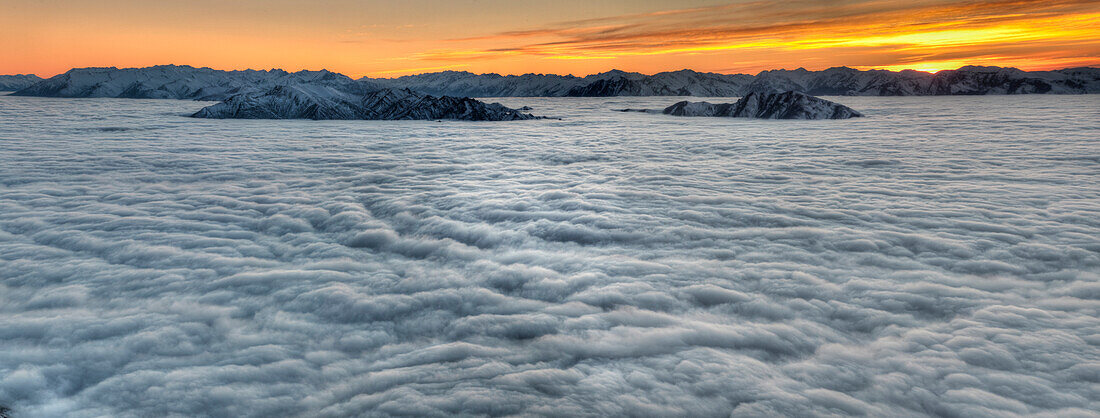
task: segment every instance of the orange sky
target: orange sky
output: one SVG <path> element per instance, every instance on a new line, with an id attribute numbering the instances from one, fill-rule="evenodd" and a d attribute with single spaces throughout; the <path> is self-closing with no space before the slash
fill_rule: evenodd
<path id="1" fill-rule="evenodd" d="M 848 0 L 814 1 L 608 0 L 519 2 L 513 0 L 389 1 L 339 0 L 296 1 L 282 0 L 191 0 L 184 2 L 121 0 L 0 0 L 0 74 L 33 73 L 48 77 L 74 67 L 97 66 L 129 67 L 173 63 L 227 69 L 260 68 L 327 69 L 353 76 L 386 77 L 448 69 L 513 74 L 532 72 L 583 75 L 615 68 L 646 73 L 685 68 L 727 73 L 801 67 L 819 69 L 842 65 L 863 68 L 940 70 L 969 64 L 1013 66 L 1029 70 L 1100 65 L 1100 0 Z"/>

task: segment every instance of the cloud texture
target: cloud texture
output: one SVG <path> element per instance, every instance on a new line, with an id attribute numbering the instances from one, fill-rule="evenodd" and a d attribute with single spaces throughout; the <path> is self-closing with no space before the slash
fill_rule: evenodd
<path id="1" fill-rule="evenodd" d="M 1097 185 L 1097 97 L 1028 97 L 838 98 L 870 117 L 846 121 L 688 120 L 610 111 L 619 107 L 661 107 L 676 99 L 516 99 L 503 104 L 565 119 L 495 124 L 453 122 L 209 121 L 181 117 L 204 105 L 194 102 L 0 97 L 0 402 L 22 416 L 644 415 L 649 416 L 869 415 L 874 416 L 1093 416 L 1100 407 L 1100 190 Z"/>

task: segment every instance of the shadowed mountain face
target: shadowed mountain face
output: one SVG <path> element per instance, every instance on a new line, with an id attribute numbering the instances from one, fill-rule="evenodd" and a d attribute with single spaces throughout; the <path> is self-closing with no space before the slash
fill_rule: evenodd
<path id="1" fill-rule="evenodd" d="M 471 98 L 435 97 L 414 92 L 410 90 L 384 89 L 361 95 L 326 86 L 304 85 L 277 86 L 264 93 L 235 95 L 220 103 L 202 109 L 191 116 L 200 118 L 354 120 L 423 120 L 446 119 L 481 121 L 499 121 L 537 119 L 533 116 L 508 108 L 496 103 L 488 104 Z"/>
<path id="2" fill-rule="evenodd" d="M 791 70 L 776 70 L 760 72 L 744 92 L 773 93 L 779 91 L 798 91 L 813 95 L 890 96 L 1016 94 L 1050 93 L 1065 94 L 1100 93 L 1100 69 L 1088 68 L 1040 72 L 1027 72 L 1012 68 L 967 66 L 956 70 L 941 71 L 934 74 L 909 70 L 898 72 L 880 70 L 862 71 L 844 67 L 831 68 L 823 71 Z"/>
<path id="3" fill-rule="evenodd" d="M 778 94 L 767 94 L 751 93 L 734 103 L 716 104 L 705 102 L 696 102 L 682 101 L 664 109 L 662 113 L 675 116 L 732 117 L 767 119 L 845 119 L 864 115 L 846 106 L 797 92 L 786 92 Z"/>
<path id="4" fill-rule="evenodd" d="M 537 74 L 511 75 L 505 76 L 493 73 L 482 74 L 454 71 L 444 71 L 405 76 L 391 79 L 372 79 L 364 77 L 358 80 L 382 87 L 393 88 L 409 88 L 426 94 L 468 97 L 552 97 L 565 96 L 570 89 L 585 82 L 583 78 L 567 75 Z"/>
<path id="5" fill-rule="evenodd" d="M 571 88 L 566 95 L 574 97 L 646 96 L 694 96 L 721 97 L 738 96 L 751 81 L 751 75 L 727 75 L 708 73 L 701 73 L 689 70 L 682 70 L 674 72 L 665 72 L 648 76 L 636 73 L 627 73 L 614 71 L 591 76 L 594 81 Z"/>
<path id="6" fill-rule="evenodd" d="M 639 93 L 645 91 L 652 94 L 643 94 L 646 95 L 674 95 L 668 89 L 661 86 L 656 90 L 638 80 L 633 80 L 622 77 L 616 77 L 609 79 L 601 79 L 589 84 L 572 88 L 568 91 L 567 96 L 574 97 L 598 97 L 621 96 L 633 96 L 644 95 Z"/>
<path id="7" fill-rule="evenodd" d="M 324 70 L 289 73 L 281 70 L 228 71 L 172 65 L 143 68 L 81 68 L 41 81 L 17 91 L 15 95 L 61 97 L 107 97 L 223 100 L 235 94 L 268 92 L 272 87 L 305 84 L 327 86 L 358 95 L 384 88 L 411 90 L 438 96 L 473 97 L 548 97 L 669 96 L 736 97 L 754 93 L 768 94 L 794 91 L 814 95 L 880 96 L 1022 94 L 1073 94 L 1100 93 L 1100 68 L 1083 68 L 1032 72 L 1000 67 L 965 67 L 933 74 L 909 70 L 898 72 L 882 70 L 863 71 L 845 67 L 836 67 L 821 71 L 809 71 L 804 69 L 764 71 L 754 76 L 745 74 L 726 75 L 685 70 L 647 75 L 616 70 L 582 77 L 542 74 L 511 76 L 448 71 L 385 79 L 362 78 L 358 80 Z"/>

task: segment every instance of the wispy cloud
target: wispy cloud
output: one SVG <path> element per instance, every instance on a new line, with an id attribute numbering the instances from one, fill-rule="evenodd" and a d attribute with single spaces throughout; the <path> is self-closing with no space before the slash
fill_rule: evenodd
<path id="1" fill-rule="evenodd" d="M 443 70 L 452 70 L 464 67 L 464 66 L 460 64 L 454 65 L 448 65 L 428 67 L 405 68 L 393 70 L 381 71 L 375 72 L 379 74 L 410 73 L 415 72 L 438 71 Z"/>
<path id="2" fill-rule="evenodd" d="M 414 58 L 431 61 L 488 60 L 520 55 L 554 58 L 599 58 L 655 55 L 709 53 L 719 51 L 810 51 L 869 48 L 879 53 L 890 52 L 902 61 L 947 54 L 957 57 L 989 55 L 982 50 L 1019 48 L 1015 55 L 1033 52 L 1030 46 L 1036 43 L 1059 50 L 1059 46 L 1074 46 L 1076 53 L 1096 50 L 1100 44 L 1094 29 L 1100 25 L 1100 4 L 1092 0 L 1006 0 L 972 1 L 919 0 L 908 2 L 873 0 L 854 0 L 826 3 L 800 0 L 791 2 L 737 2 L 720 6 L 673 10 L 571 21 L 520 31 L 510 31 L 450 40 L 451 46 L 417 54 Z"/>

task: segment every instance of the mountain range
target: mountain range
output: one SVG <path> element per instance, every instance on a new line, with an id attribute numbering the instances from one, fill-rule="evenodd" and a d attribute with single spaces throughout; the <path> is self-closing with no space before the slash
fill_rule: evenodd
<path id="1" fill-rule="evenodd" d="M 331 87 L 354 93 L 376 90 L 368 83 L 356 81 L 344 75 L 324 70 L 289 72 L 277 69 L 228 71 L 172 65 L 162 65 L 142 68 L 122 68 L 106 67 L 76 68 L 59 75 L 38 82 L 12 93 L 19 96 L 68 97 L 80 98 L 93 97 L 126 98 L 214 100 L 224 100 L 233 95 L 265 92 L 276 86 L 295 85 L 314 85 Z"/>
<path id="2" fill-rule="evenodd" d="M 583 77 L 547 74 L 502 75 L 447 71 L 392 78 L 352 78 L 326 70 L 289 72 L 277 69 L 228 71 L 171 65 L 141 68 L 77 68 L 19 89 L 12 94 L 26 96 L 158 98 L 209 100 L 224 100 L 236 94 L 260 94 L 278 86 L 301 85 L 320 85 L 360 95 L 386 88 L 412 90 L 427 95 L 465 97 L 556 97 L 659 96 L 737 97 L 753 93 L 766 94 L 793 91 L 814 95 L 837 96 L 981 95 L 990 94 L 1077 94 L 1100 93 L 1100 68 L 1084 67 L 1050 71 L 1025 71 L 1014 68 L 969 66 L 932 73 L 916 71 L 859 70 L 846 67 L 836 67 L 818 71 L 804 69 L 763 71 L 755 75 L 706 73 L 686 70 L 659 73 L 651 75 L 615 70 Z"/>

